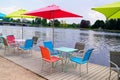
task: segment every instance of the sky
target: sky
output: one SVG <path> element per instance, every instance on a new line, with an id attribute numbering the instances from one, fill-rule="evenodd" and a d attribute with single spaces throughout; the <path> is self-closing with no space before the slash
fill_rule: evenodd
<path id="1" fill-rule="evenodd" d="M 91 10 L 91 8 L 93 8 L 107 4 L 110 4 L 111 3 L 120 1 L 120 0 L 2 0 L 1 3 L 0 7 L 0 11 L 1 13 L 8 14 L 19 9 L 25 9 L 29 11 L 35 10 L 41 8 L 45 7 L 49 5 L 53 5 L 54 4 L 67 11 L 83 16 L 83 18 L 67 18 L 57 19 L 59 20 L 63 20 L 67 22 L 68 23 L 80 23 L 82 19 L 83 20 L 90 20 L 91 24 L 93 24 L 96 20 L 100 19 L 98 20 L 104 20 L 106 19 L 104 15 L 98 12 Z"/>

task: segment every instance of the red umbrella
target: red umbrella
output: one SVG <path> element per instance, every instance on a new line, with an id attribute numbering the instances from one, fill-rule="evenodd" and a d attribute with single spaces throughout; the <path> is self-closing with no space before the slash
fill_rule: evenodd
<path id="1" fill-rule="evenodd" d="M 53 22 L 55 18 L 68 18 L 69 17 L 70 18 L 70 17 L 78 17 L 78 18 L 82 18 L 82 16 L 63 10 L 59 6 L 56 6 L 56 5 L 51 5 L 43 8 L 41 8 L 37 10 L 34 10 L 35 11 L 27 12 L 27 13 L 25 13 L 25 15 L 32 15 L 32 16 L 37 16 L 38 17 L 46 18 L 46 19 L 53 19 Z M 54 25 L 53 25 L 53 43 L 54 43 Z M 54 23 L 53 24 L 54 24 Z"/>

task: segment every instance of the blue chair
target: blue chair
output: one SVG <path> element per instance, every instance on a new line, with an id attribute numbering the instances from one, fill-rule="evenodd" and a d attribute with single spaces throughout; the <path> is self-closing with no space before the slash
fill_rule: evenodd
<path id="1" fill-rule="evenodd" d="M 81 72 L 81 65 L 83 64 L 87 64 L 86 67 L 87 65 L 87 72 L 88 74 L 88 62 L 92 52 L 94 49 L 88 49 L 84 55 L 84 57 L 83 58 L 77 57 L 73 57 L 73 55 L 70 59 L 70 61 L 74 62 L 78 64 L 80 64 L 80 74 Z"/>
<path id="2" fill-rule="evenodd" d="M 56 51 L 54 51 L 54 49 L 52 41 L 45 41 L 43 42 L 44 46 L 44 47 L 48 48 L 50 51 L 51 55 L 58 55 L 58 52 Z"/>
<path id="3" fill-rule="evenodd" d="M 20 46 L 20 49 L 25 50 L 29 50 L 29 54 L 31 49 L 32 49 L 33 45 L 33 39 L 27 39 L 24 44 L 24 46 Z"/>

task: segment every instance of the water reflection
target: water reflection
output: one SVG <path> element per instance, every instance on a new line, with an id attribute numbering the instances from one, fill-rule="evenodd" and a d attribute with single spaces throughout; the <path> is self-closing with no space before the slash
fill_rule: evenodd
<path id="1" fill-rule="evenodd" d="M 54 37 L 55 43 L 55 47 L 66 46 L 66 47 L 70 47 L 74 48 L 74 46 L 76 42 L 80 42 L 85 43 L 85 50 L 87 50 L 89 48 L 93 48 L 95 49 L 90 59 L 91 62 L 102 65 L 108 66 L 109 64 L 109 51 L 112 50 L 120 51 L 120 33 L 114 33 L 102 32 L 98 32 L 90 30 L 80 30 L 66 29 L 62 29 L 56 28 L 58 29 L 55 29 Z M 38 28 L 28 27 L 24 27 L 23 33 L 24 35 L 23 34 L 24 39 L 31 38 L 33 37 L 31 36 L 38 36 L 39 38 L 38 43 L 39 41 L 38 46 L 41 45 L 42 45 L 43 41 L 48 40 L 52 40 L 52 34 L 53 36 L 52 29 L 53 28 Z M 21 36 L 22 34 L 21 27 L 2 26 L 0 26 L 0 31 L 5 35 L 14 34 L 16 38 L 22 38 Z M 37 47 L 35 48 L 39 50 L 39 48 Z"/>

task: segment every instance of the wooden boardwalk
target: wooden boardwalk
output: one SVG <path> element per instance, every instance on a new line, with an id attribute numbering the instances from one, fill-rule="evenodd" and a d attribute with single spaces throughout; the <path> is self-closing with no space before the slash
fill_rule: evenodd
<path id="1" fill-rule="evenodd" d="M 32 54 L 26 54 L 14 52 L 10 50 L 9 52 L 8 50 L 6 54 L 2 54 L 4 53 L 3 49 L 0 49 L 0 55 L 5 58 L 25 68 L 26 69 L 27 69 L 35 73 L 40 76 L 41 76 L 49 80 L 110 80 L 108 79 L 109 75 L 109 68 L 105 66 L 101 66 L 96 64 L 89 63 L 89 70 L 87 75 L 86 69 L 86 65 L 82 65 L 82 68 L 81 77 L 80 74 L 78 67 L 75 70 L 71 64 L 73 63 L 69 63 L 63 66 L 64 70 L 65 71 L 62 71 L 62 67 L 60 63 L 62 62 L 58 62 L 58 64 L 56 66 L 55 70 L 52 71 L 50 67 L 51 65 L 48 63 L 42 70 L 42 61 L 40 53 L 40 51 L 32 51 Z M 117 80 L 116 77 L 117 79 L 117 74 L 113 71 L 112 70 L 112 75 L 111 80 Z"/>

